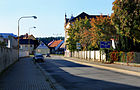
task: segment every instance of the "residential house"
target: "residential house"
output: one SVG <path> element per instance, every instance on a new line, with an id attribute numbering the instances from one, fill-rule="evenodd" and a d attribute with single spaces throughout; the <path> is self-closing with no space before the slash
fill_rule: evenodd
<path id="1" fill-rule="evenodd" d="M 39 45 L 35 50 L 35 53 L 46 54 L 50 54 L 50 50 L 48 46 L 41 41 Z"/>
<path id="2" fill-rule="evenodd" d="M 65 51 L 60 50 L 61 45 L 65 42 L 62 40 L 56 40 L 51 42 L 48 44 L 48 45 L 50 49 L 50 53 L 53 54 L 61 54 Z"/>
<path id="3" fill-rule="evenodd" d="M 4 38 L 0 36 L 0 42 L 4 42 Z"/>
<path id="4" fill-rule="evenodd" d="M 30 54 L 34 54 L 34 49 L 39 45 L 38 40 L 26 39 L 21 39 L 19 40 L 20 48 L 21 49 L 27 51 L 29 51 Z"/>
<path id="5" fill-rule="evenodd" d="M 19 36 L 20 41 L 19 45 L 20 43 L 20 49 L 22 49 L 26 51 L 29 51 L 29 54 L 34 54 L 34 52 L 35 48 L 39 45 L 38 40 L 37 41 L 33 35 L 28 35 L 28 33 L 27 33 L 24 35 Z"/>
<path id="6" fill-rule="evenodd" d="M 20 38 L 21 39 L 29 39 L 36 40 L 34 36 L 32 34 L 30 35 L 29 36 L 27 32 L 25 35 L 21 35 Z"/>
<path id="7" fill-rule="evenodd" d="M 17 49 L 18 43 L 17 39 L 16 38 L 17 36 L 12 33 L 0 33 L 0 41 L 5 43 L 7 48 L 13 48 Z"/>
<path id="8" fill-rule="evenodd" d="M 67 57 L 71 56 L 70 53 L 70 51 L 68 49 L 68 43 L 66 42 L 69 37 L 68 35 L 68 31 L 70 27 L 70 23 L 71 24 L 77 19 L 85 19 L 85 17 L 86 17 L 91 20 L 92 18 L 96 18 L 97 16 L 101 16 L 99 15 L 90 15 L 84 12 L 83 12 L 77 16 L 76 17 L 72 16 L 69 18 L 68 19 L 66 13 L 65 16 L 65 22 L 64 26 L 65 34 L 65 43 L 64 41 L 65 45 L 65 56 L 69 56 Z M 107 17 L 107 15 L 103 15 L 103 17 Z"/>
<path id="9" fill-rule="evenodd" d="M 65 46 L 64 42 L 60 47 L 59 50 L 60 52 L 61 50 L 60 54 L 64 54 Z"/>

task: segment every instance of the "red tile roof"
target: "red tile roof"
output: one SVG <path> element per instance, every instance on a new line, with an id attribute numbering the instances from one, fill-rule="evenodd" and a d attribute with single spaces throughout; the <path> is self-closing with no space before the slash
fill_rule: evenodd
<path id="1" fill-rule="evenodd" d="M 52 41 L 49 43 L 48 44 L 49 47 L 54 41 L 55 40 Z"/>
<path id="2" fill-rule="evenodd" d="M 58 41 L 54 41 L 50 46 L 51 47 L 55 47 L 59 45 L 63 40 L 56 40 Z"/>

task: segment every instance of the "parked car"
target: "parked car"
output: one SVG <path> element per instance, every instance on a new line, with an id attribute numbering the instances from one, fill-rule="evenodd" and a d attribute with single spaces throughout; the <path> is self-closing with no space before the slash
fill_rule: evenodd
<path id="1" fill-rule="evenodd" d="M 45 55 L 47 56 L 45 57 L 51 57 L 49 53 Z"/>
<path id="2" fill-rule="evenodd" d="M 44 58 L 42 54 L 35 54 L 33 58 L 35 62 L 44 62 Z"/>

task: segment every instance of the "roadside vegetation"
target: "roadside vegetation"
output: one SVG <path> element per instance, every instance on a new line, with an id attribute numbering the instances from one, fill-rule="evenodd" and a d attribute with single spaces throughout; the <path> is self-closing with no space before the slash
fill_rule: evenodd
<path id="1" fill-rule="evenodd" d="M 114 50 L 117 52 L 140 52 L 140 19 L 140 0 L 115 0 L 113 3 L 113 8 L 112 6 L 113 14 L 112 12 L 111 16 L 103 17 L 103 15 L 98 16 L 100 17 L 93 18 L 90 20 L 85 17 L 85 19 L 77 19 L 75 22 L 71 23 L 70 28 L 68 31 L 68 33 L 69 37 L 67 41 L 69 50 L 72 52 L 75 51 L 77 51 L 76 46 L 76 44 L 77 42 L 81 44 L 81 51 L 90 50 L 100 50 L 100 41 L 111 41 L 111 39 L 113 39 L 115 43 L 115 49 L 112 46 L 109 50 L 111 52 L 115 51 Z M 101 49 L 106 52 L 107 50 L 108 49 Z M 109 54 L 112 55 L 113 57 L 113 54 Z M 118 58 L 120 57 L 115 57 Z M 116 53 L 115 55 L 117 55 Z"/>

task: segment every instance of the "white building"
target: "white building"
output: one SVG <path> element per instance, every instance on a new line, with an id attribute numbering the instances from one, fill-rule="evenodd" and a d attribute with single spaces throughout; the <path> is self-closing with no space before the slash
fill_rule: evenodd
<path id="1" fill-rule="evenodd" d="M 36 48 L 35 53 L 38 54 L 36 53 L 44 54 L 48 54 L 49 53 L 50 55 L 50 48 L 49 50 L 48 46 L 46 46 L 42 41 L 39 46 Z"/>

